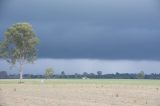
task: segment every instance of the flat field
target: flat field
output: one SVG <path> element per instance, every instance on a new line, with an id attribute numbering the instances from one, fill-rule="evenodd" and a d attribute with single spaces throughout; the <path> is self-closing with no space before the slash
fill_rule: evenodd
<path id="1" fill-rule="evenodd" d="M 60 79 L 44 80 L 44 82 L 41 82 L 41 79 L 32 80 L 28 79 L 25 79 L 23 84 L 17 84 L 18 80 L 0 80 L 0 106 L 160 106 L 160 80 L 113 80 L 107 79 L 103 80 L 99 79 L 87 79 L 83 80 L 81 79 L 77 80 L 67 79 Z"/>

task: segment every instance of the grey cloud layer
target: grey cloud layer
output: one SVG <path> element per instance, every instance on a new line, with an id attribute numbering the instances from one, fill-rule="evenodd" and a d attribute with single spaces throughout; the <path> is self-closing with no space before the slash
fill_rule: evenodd
<path id="1" fill-rule="evenodd" d="M 43 1 L 35 0 L 31 1 L 19 0 L 12 1 L 8 1 L 4 2 L 0 18 L 2 22 L 0 26 L 1 27 L 0 31 L 1 35 L 6 27 L 16 22 L 26 21 L 31 23 L 36 31 L 41 40 L 41 44 L 39 46 L 39 56 L 43 58 L 80 58 L 103 59 L 128 59 L 159 60 L 160 58 L 160 13 L 159 2 L 156 0 L 91 0 L 47 0 Z"/>

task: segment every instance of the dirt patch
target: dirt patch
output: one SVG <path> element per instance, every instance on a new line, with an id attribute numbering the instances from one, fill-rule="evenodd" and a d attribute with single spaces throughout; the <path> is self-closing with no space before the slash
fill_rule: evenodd
<path id="1" fill-rule="evenodd" d="M 113 85 L 97 84 L 99 85 L 93 84 L 1 84 L 0 87 L 2 90 L 0 91 L 1 95 L 0 96 L 1 100 L 0 103 L 3 103 L 4 106 L 160 106 L 160 90 L 159 86 L 139 86 L 133 85 L 135 86 L 125 85 Z"/>
<path id="2" fill-rule="evenodd" d="M 4 97 L 3 90 L 4 89 L 0 88 L 0 106 L 4 106 L 6 102 L 5 103 Z"/>

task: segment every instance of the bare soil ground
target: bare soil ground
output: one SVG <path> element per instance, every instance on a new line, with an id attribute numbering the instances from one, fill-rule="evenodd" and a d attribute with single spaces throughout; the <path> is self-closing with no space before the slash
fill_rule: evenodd
<path id="1" fill-rule="evenodd" d="M 117 84 L 96 84 L 92 83 L 84 84 L 69 83 L 65 84 L 60 84 L 56 83 L 52 84 L 36 84 L 32 83 L 22 84 L 2 84 L 4 83 L 0 84 L 0 106 L 160 106 L 160 86 L 140 85 Z"/>

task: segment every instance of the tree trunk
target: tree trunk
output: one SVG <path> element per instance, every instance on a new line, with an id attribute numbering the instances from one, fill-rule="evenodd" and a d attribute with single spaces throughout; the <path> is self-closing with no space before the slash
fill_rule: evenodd
<path id="1" fill-rule="evenodd" d="M 23 75 L 23 66 L 24 65 L 20 64 L 20 71 L 19 69 L 20 73 L 20 83 L 22 83 Z"/>

